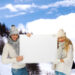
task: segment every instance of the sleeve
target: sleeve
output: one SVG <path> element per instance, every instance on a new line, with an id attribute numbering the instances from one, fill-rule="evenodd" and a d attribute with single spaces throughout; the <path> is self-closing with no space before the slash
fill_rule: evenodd
<path id="1" fill-rule="evenodd" d="M 73 46 L 71 44 L 67 54 L 67 57 L 63 59 L 66 64 L 69 63 L 71 63 L 73 60 Z M 54 63 L 55 64 L 59 64 L 60 63 L 60 59 L 56 59 Z"/>
<path id="2" fill-rule="evenodd" d="M 60 63 L 60 59 L 55 59 L 57 60 L 54 60 L 53 64 L 57 64 Z"/>
<path id="3" fill-rule="evenodd" d="M 67 55 L 67 57 L 63 59 L 65 63 L 69 63 L 73 61 L 73 46 L 71 44 L 68 52 Z"/>
<path id="4" fill-rule="evenodd" d="M 9 53 L 9 48 L 7 44 L 6 43 L 3 49 L 2 58 L 2 63 L 6 64 L 13 63 L 17 63 L 17 62 L 16 58 L 10 58 L 8 57 Z"/>

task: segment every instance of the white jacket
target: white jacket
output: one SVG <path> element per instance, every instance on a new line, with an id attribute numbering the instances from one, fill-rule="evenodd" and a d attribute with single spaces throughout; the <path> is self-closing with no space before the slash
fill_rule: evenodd
<path id="1" fill-rule="evenodd" d="M 8 44 L 5 44 L 2 55 L 2 61 L 5 65 L 6 64 L 12 63 L 12 68 L 17 69 L 24 68 L 25 66 L 25 64 L 22 64 L 18 62 L 17 61 L 16 59 L 17 55 L 14 49 L 11 45 L 7 43 Z"/>
<path id="2" fill-rule="evenodd" d="M 72 68 L 73 60 L 73 49 L 71 44 L 68 52 L 67 55 L 67 57 L 63 59 L 65 61 L 62 63 L 61 64 L 60 59 L 56 59 L 54 63 L 55 64 L 56 64 L 55 70 L 61 72 L 65 73 L 67 75 L 71 75 L 71 73 L 70 73 Z"/>

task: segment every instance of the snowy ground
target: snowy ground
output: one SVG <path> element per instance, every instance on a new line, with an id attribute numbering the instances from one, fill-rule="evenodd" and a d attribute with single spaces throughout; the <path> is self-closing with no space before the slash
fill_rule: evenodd
<path id="1" fill-rule="evenodd" d="M 54 75 L 54 71 L 51 69 L 51 65 L 49 64 L 42 63 L 40 64 L 39 65 L 41 70 L 40 75 Z M 5 65 L 7 64 L 2 64 L 1 59 L 1 55 L 0 57 L 0 75 L 12 75 L 11 72 L 11 64 Z M 71 75 L 75 75 L 75 69 L 73 69 L 71 73 Z M 36 73 L 35 75 L 37 75 Z"/>
<path id="2" fill-rule="evenodd" d="M 0 75 L 12 75 L 11 72 L 11 65 L 2 65 L 0 62 Z M 54 74 L 53 70 L 52 72 L 47 71 L 43 71 L 39 74 L 42 75 L 54 75 Z M 75 69 L 73 70 L 72 71 L 71 75 L 75 75 Z M 35 75 L 36 75 L 36 74 L 35 73 Z"/>
<path id="3" fill-rule="evenodd" d="M 75 75 L 75 69 L 73 69 L 71 73 L 71 75 Z"/>
<path id="4" fill-rule="evenodd" d="M 1 59 L 1 55 L 0 58 L 0 75 L 12 75 L 11 72 L 11 64 L 7 64 L 6 66 L 6 64 L 2 64 Z"/>

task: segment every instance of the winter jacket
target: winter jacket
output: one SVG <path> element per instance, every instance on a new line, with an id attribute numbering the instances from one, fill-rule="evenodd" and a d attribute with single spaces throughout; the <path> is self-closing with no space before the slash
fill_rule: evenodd
<path id="1" fill-rule="evenodd" d="M 18 56 L 15 51 L 13 47 L 8 43 L 6 44 L 5 44 L 2 55 L 2 61 L 5 65 L 6 64 L 12 63 L 12 68 L 17 69 L 24 68 L 25 66 L 25 64 L 20 64 L 22 63 L 17 62 L 16 57 Z"/>
<path id="2" fill-rule="evenodd" d="M 60 62 L 60 59 L 56 59 L 54 63 L 55 69 L 55 71 L 57 71 L 65 73 L 66 75 L 70 75 L 72 67 L 73 61 L 73 48 L 71 44 L 70 47 L 68 51 L 67 55 L 64 59 L 63 57 L 64 62 Z M 65 53 L 64 54 L 66 53 L 66 51 L 64 49 Z M 64 56 L 65 56 L 65 55 L 64 55 Z"/>

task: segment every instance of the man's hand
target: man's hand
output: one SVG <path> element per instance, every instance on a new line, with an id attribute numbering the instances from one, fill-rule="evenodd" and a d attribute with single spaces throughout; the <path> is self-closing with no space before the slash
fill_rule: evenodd
<path id="1" fill-rule="evenodd" d="M 62 59 L 60 59 L 60 62 L 64 62 L 64 60 Z"/>
<path id="2" fill-rule="evenodd" d="M 30 33 L 25 34 L 29 37 L 33 34 Z"/>
<path id="3" fill-rule="evenodd" d="M 15 58 L 17 59 L 16 60 L 19 62 L 23 60 L 23 56 L 19 56 Z"/>

